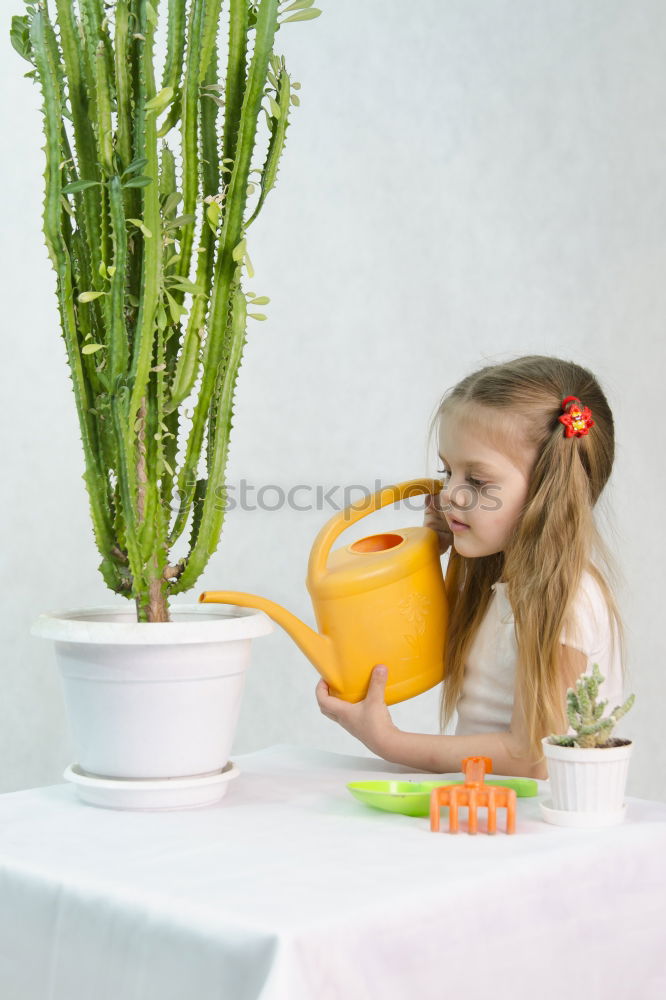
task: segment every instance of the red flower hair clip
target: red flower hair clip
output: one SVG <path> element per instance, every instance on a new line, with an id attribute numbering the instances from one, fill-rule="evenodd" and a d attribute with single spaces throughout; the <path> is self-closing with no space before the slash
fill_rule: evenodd
<path id="1" fill-rule="evenodd" d="M 578 398 L 574 396 L 568 396 L 562 402 L 562 407 L 565 413 L 557 418 L 565 427 L 565 437 L 569 438 L 573 436 L 581 437 L 587 435 L 590 429 L 595 423 L 592 417 L 591 411 L 587 406 L 583 406 Z M 571 404 L 568 409 L 567 404 Z"/>

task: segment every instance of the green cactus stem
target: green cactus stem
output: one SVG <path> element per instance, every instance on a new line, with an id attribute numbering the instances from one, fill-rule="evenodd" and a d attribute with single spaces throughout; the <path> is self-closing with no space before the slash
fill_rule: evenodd
<path id="1" fill-rule="evenodd" d="M 41 89 L 46 161 L 43 224 L 46 246 L 56 274 L 57 303 L 78 416 L 94 537 L 102 559 L 98 567 L 109 589 L 135 602 L 139 622 L 169 621 L 169 597 L 193 587 L 219 543 L 225 512 L 223 496 L 237 380 L 247 336 L 247 318 L 266 319 L 250 307 L 270 300 L 243 292 L 244 271 L 253 278 L 245 234 L 276 183 L 292 108 L 300 103 L 283 57 L 274 53 L 275 37 L 283 24 L 319 17 L 312 0 L 227 0 L 226 76 L 220 81 L 222 0 L 25 0 L 25 14 L 12 17 L 10 41 L 32 68 L 27 74 Z M 154 44 L 160 17 L 166 17 L 166 59 L 160 85 L 155 80 Z M 180 466 L 177 457 L 185 405 L 193 412 Z M 188 553 L 175 562 L 170 552 L 190 522 Z M 259 152 L 262 121 L 268 128 L 266 152 Z M 172 133 L 179 136 L 180 159 L 173 153 Z M 247 208 L 257 186 L 256 204 Z M 174 489 L 180 502 L 173 512 Z"/>
<path id="2" fill-rule="evenodd" d="M 636 697 L 632 693 L 622 706 L 616 706 L 610 715 L 605 718 L 601 717 L 608 701 L 596 702 L 599 687 L 604 679 L 600 672 L 598 663 L 594 663 L 592 676 L 581 676 L 576 683 L 576 689 L 567 689 L 567 717 L 570 725 L 575 731 L 575 735 L 550 735 L 549 742 L 559 746 L 599 747 L 608 746 L 612 730 L 619 720 L 632 706 Z"/>

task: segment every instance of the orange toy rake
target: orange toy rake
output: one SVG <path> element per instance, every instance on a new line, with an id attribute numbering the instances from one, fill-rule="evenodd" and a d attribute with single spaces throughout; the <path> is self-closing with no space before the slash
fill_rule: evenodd
<path id="1" fill-rule="evenodd" d="M 516 794 L 515 789 L 498 786 L 489 786 L 485 784 L 484 775 L 492 772 L 492 759 L 481 756 L 463 758 L 462 766 L 465 776 L 465 782 L 436 788 L 431 792 L 430 809 L 431 832 L 438 832 L 440 828 L 440 810 L 442 806 L 449 806 L 449 833 L 458 833 L 458 810 L 460 806 L 468 806 L 468 834 L 477 834 L 477 811 L 479 807 L 487 807 L 487 834 L 496 834 L 496 812 L 498 808 L 507 808 L 506 834 L 515 834 Z"/>

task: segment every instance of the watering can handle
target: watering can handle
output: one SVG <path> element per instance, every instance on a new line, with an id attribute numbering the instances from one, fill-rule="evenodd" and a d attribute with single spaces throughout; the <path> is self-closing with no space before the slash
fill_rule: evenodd
<path id="1" fill-rule="evenodd" d="M 310 555 L 307 578 L 316 583 L 324 576 L 330 550 L 337 537 L 347 528 L 363 517 L 389 504 L 409 497 L 423 494 L 434 495 L 442 489 L 442 483 L 440 479 L 422 478 L 407 481 L 387 487 L 349 506 L 329 520 L 321 529 L 315 539 Z"/>

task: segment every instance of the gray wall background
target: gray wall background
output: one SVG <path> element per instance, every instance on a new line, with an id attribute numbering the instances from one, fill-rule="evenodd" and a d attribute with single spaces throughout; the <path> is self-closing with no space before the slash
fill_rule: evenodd
<path id="1" fill-rule="evenodd" d="M 266 487 L 263 506 L 228 512 L 220 544 L 194 591 L 175 600 L 192 604 L 201 589 L 231 588 L 264 594 L 315 624 L 305 579 L 309 550 L 320 526 L 339 508 L 346 486 L 352 500 L 376 486 L 435 472 L 435 454 L 425 455 L 427 424 L 442 392 L 474 368 L 529 352 L 558 354 L 593 368 L 605 389 L 617 420 L 617 461 L 598 516 L 625 578 L 619 597 L 629 640 L 629 690 L 638 697 L 622 731 L 636 740 L 627 791 L 633 795 L 666 800 L 663 730 L 664 428 L 662 401 L 666 307 L 666 9 L 660 0 L 421 0 L 335 0 L 314 22 L 285 25 L 276 38 L 293 78 L 302 83 L 277 184 L 247 236 L 256 276 L 244 286 L 271 298 L 265 323 L 251 321 L 238 385 L 227 484 Z M 42 611 L 128 603 L 107 592 L 98 571 L 84 483 L 82 451 L 54 295 L 55 281 L 41 231 L 44 159 L 38 91 L 8 41 L 10 14 L 23 12 L 19 2 L 4 5 L 1 76 L 3 226 L 2 300 L 4 317 L 2 455 L 0 792 L 58 782 L 74 757 L 51 643 L 29 635 L 30 622 Z M 255 642 L 234 753 L 287 742 L 358 754 L 365 748 L 320 713 L 313 693 L 319 676 L 287 634 L 278 630 Z M 440 688 L 391 709 L 396 724 L 411 731 L 437 732 Z M 347 542 L 374 530 L 422 523 L 422 512 L 391 507 L 349 530 Z M 300 512 L 280 503 L 278 493 L 299 484 L 309 487 L 310 510 Z M 316 501 L 316 491 L 335 488 L 335 508 Z"/>

